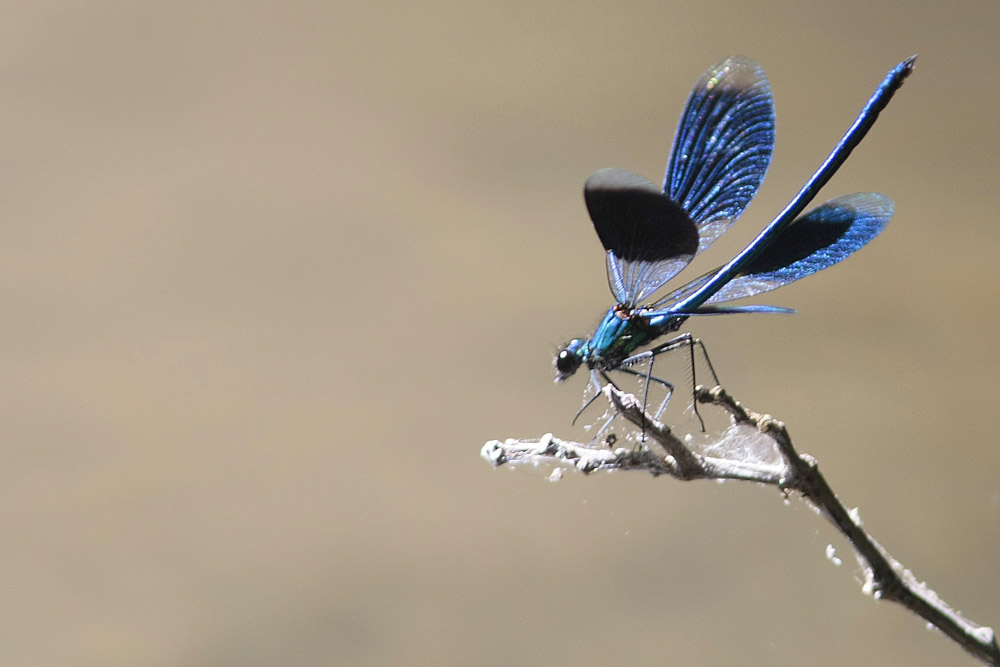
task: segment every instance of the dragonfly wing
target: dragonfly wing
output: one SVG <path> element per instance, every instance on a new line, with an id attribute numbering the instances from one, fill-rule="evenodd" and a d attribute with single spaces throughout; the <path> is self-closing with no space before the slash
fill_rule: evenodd
<path id="1" fill-rule="evenodd" d="M 698 250 L 699 240 L 698 229 L 687 213 L 676 203 L 668 198 L 657 186 L 641 176 L 617 169 L 602 169 L 591 175 L 584 185 L 585 202 L 596 231 L 607 253 L 608 278 L 611 289 L 619 303 L 634 305 L 646 298 L 688 264 Z"/>
<path id="2" fill-rule="evenodd" d="M 878 193 L 856 193 L 833 199 L 810 211 L 793 222 L 755 259 L 735 278 L 724 286 L 706 302 L 711 304 L 747 297 L 775 289 L 838 263 L 865 245 L 883 230 L 893 215 L 894 207 L 891 199 Z"/>
<path id="3" fill-rule="evenodd" d="M 674 142 L 663 185 L 664 193 L 683 208 L 697 225 L 700 237 L 699 251 L 703 250 L 730 227 L 748 205 L 762 183 L 772 155 L 774 140 L 774 112 L 771 89 L 763 71 L 755 61 L 739 56 L 730 56 L 706 71 L 695 85 L 682 116 Z"/>

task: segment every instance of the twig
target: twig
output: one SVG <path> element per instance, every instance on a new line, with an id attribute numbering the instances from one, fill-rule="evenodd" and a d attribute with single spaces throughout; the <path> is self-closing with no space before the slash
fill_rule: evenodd
<path id="1" fill-rule="evenodd" d="M 642 470 L 657 476 L 666 475 L 682 480 L 707 479 L 735 479 L 777 486 L 786 493 L 797 492 L 818 508 L 849 541 L 866 575 L 862 590 L 876 598 L 897 602 L 933 625 L 985 664 L 1000 666 L 1000 650 L 993 629 L 970 621 L 954 610 L 883 548 L 863 527 L 857 510 L 848 510 L 839 500 L 821 473 L 814 458 L 796 451 L 783 423 L 769 416 L 747 410 L 721 387 L 696 389 L 696 401 L 724 409 L 732 419 L 734 428 L 754 429 L 772 441 L 781 457 L 779 462 L 711 457 L 698 452 L 645 412 L 639 400 L 608 385 L 603 390 L 616 411 L 639 428 L 665 451 L 666 456 L 643 446 L 615 449 L 560 440 L 549 434 L 537 440 L 490 441 L 483 446 L 482 454 L 495 465 L 525 463 L 568 463 L 585 474 L 601 470 Z"/>

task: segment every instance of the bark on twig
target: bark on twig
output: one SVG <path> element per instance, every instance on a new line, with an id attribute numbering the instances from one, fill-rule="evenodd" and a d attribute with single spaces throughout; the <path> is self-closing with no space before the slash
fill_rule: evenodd
<path id="1" fill-rule="evenodd" d="M 735 479 L 777 486 L 787 493 L 796 491 L 817 508 L 850 542 L 866 574 L 863 590 L 877 598 L 899 603 L 937 628 L 985 664 L 1000 666 L 1000 650 L 993 629 L 970 621 L 954 610 L 883 548 L 865 529 L 856 510 L 848 510 L 839 500 L 819 470 L 817 461 L 811 456 L 797 452 L 783 423 L 769 416 L 747 410 L 721 387 L 696 389 L 696 401 L 726 410 L 736 427 L 752 427 L 771 440 L 780 454 L 780 463 L 712 457 L 697 452 L 643 410 L 641 401 L 608 385 L 603 390 L 614 409 L 664 450 L 664 454 L 644 446 L 614 449 L 604 446 L 563 441 L 548 434 L 537 440 L 490 441 L 483 446 L 482 454 L 495 465 L 523 463 L 567 463 L 586 474 L 600 470 L 641 470 L 657 476 L 666 475 L 682 480 L 707 479 Z"/>

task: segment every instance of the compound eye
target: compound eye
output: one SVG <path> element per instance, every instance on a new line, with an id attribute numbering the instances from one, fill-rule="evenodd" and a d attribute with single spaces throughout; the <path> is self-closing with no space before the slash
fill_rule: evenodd
<path id="1" fill-rule="evenodd" d="M 580 359 L 568 348 L 559 351 L 556 357 L 555 364 L 558 373 L 562 376 L 567 376 L 575 372 L 581 363 Z"/>

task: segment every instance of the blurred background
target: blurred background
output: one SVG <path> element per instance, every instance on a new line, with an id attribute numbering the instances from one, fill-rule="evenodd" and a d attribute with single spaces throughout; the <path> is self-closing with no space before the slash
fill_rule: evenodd
<path id="1" fill-rule="evenodd" d="M 0 662 L 7 665 L 713 665 L 976 664 L 955 645 L 901 608 L 861 595 L 858 568 L 845 542 L 802 502 L 750 484 L 685 483 L 639 475 L 567 476 L 557 484 L 530 470 L 493 469 L 479 454 L 487 439 L 568 433 L 585 381 L 552 384 L 551 356 L 563 340 L 590 332 L 610 303 L 602 250 L 581 202 L 582 181 L 595 169 L 611 165 L 661 179 L 676 122 L 693 83 L 708 66 L 734 52 L 761 62 L 775 91 L 778 141 L 768 178 L 743 219 L 684 275 L 691 277 L 732 257 L 783 207 L 840 137 L 890 67 L 919 52 L 917 68 L 864 142 L 816 201 L 870 189 L 892 196 L 897 214 L 885 234 L 844 264 L 760 300 L 799 311 L 799 315 L 706 318 L 687 329 L 705 339 L 724 384 L 751 408 L 779 416 L 881 543 L 955 607 L 982 624 L 1000 626 L 1000 455 L 992 417 L 1000 376 L 999 123 L 1000 3 L 708 1 L 698 2 L 201 2 L 3 2 L 0 26 L 0 358 Z M 844 563 L 838 568 L 824 556 L 829 543 Z"/>

